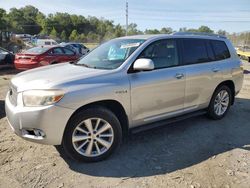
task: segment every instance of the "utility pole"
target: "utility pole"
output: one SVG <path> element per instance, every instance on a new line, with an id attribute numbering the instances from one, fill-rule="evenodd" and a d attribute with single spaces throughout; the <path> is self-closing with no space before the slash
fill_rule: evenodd
<path id="1" fill-rule="evenodd" d="M 128 2 L 126 2 L 126 37 L 128 33 Z"/>

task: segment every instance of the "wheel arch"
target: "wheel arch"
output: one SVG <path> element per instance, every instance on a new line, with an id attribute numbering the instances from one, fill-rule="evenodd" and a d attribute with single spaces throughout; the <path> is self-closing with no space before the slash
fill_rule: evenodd
<path id="1" fill-rule="evenodd" d="M 80 107 L 72 114 L 67 123 L 67 127 L 68 126 L 68 122 L 70 122 L 70 121 L 75 114 L 79 113 L 79 112 L 89 108 L 95 107 L 95 106 L 107 108 L 108 109 L 115 114 L 119 121 L 121 125 L 123 135 L 127 135 L 128 133 L 129 126 L 128 117 L 124 108 L 121 103 L 115 100 L 102 100 L 100 101 L 92 102 L 84 105 Z"/>
<path id="2" fill-rule="evenodd" d="M 235 85 L 233 81 L 231 80 L 227 80 L 222 82 L 215 88 L 214 92 L 215 91 L 220 87 L 223 85 L 224 85 L 230 88 L 230 89 L 232 93 L 232 98 L 231 105 L 233 105 L 235 100 Z"/>

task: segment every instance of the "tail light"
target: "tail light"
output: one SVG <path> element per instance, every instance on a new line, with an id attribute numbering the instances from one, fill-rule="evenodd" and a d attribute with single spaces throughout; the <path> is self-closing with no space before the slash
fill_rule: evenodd
<path id="1" fill-rule="evenodd" d="M 35 56 L 31 58 L 33 62 L 34 61 L 39 61 L 41 57 L 39 56 Z"/>

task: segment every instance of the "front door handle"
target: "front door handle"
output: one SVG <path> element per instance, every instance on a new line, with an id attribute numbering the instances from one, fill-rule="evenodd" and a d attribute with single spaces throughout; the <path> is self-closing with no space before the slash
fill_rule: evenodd
<path id="1" fill-rule="evenodd" d="M 178 79 L 182 79 L 184 76 L 184 74 L 180 73 L 178 73 L 174 76 Z"/>
<path id="2" fill-rule="evenodd" d="M 213 68 L 212 71 L 215 72 L 219 72 L 221 70 L 218 68 Z"/>

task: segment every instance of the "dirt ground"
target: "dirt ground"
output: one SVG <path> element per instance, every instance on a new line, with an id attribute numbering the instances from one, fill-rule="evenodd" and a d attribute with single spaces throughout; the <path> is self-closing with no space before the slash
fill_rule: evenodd
<path id="1" fill-rule="evenodd" d="M 225 118 L 219 121 L 213 121 L 208 119 L 204 116 L 197 117 L 160 128 L 136 134 L 131 136 L 124 142 L 119 150 L 110 158 L 102 162 L 87 164 L 79 164 L 70 160 L 64 156 L 60 155 L 60 149 L 53 146 L 40 145 L 25 141 L 15 135 L 11 130 L 5 117 L 4 106 L 4 100 L 8 87 L 9 79 L 16 73 L 13 71 L 5 71 L 0 72 L 0 187 L 6 188 L 21 187 L 82 187 L 87 188 L 136 187 L 140 188 L 149 187 L 157 188 L 162 187 L 184 187 L 195 188 L 204 187 L 217 188 L 222 187 L 226 188 L 233 187 L 237 188 L 241 187 L 250 188 L 250 63 L 245 63 L 245 76 L 243 89 L 237 97 L 235 104 Z"/>

